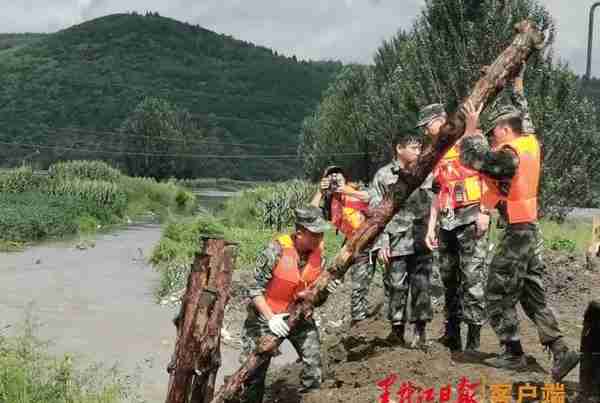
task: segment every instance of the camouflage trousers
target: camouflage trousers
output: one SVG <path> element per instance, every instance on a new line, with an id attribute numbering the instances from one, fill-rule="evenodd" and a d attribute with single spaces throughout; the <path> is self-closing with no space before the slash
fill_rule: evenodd
<path id="1" fill-rule="evenodd" d="M 413 323 L 419 321 L 431 321 L 433 314 L 430 291 L 430 282 L 433 260 L 433 255 L 428 253 L 419 253 L 410 255 L 392 258 L 388 267 L 384 269 L 383 280 L 387 305 L 387 319 L 394 325 L 409 322 Z M 410 312 L 407 314 L 409 293 L 411 297 L 410 304 Z"/>
<path id="2" fill-rule="evenodd" d="M 349 268 L 352 282 L 351 301 L 351 319 L 354 321 L 363 320 L 367 318 L 369 312 L 368 299 L 369 290 L 375 270 L 374 265 L 370 263 L 368 255 L 361 255 L 356 260 L 354 264 Z"/>
<path id="3" fill-rule="evenodd" d="M 542 280 L 545 270 L 545 266 L 542 258 L 543 242 L 539 228 L 536 224 L 514 224 L 508 225 L 501 239 L 490 266 L 487 288 L 487 303 L 490 323 L 502 343 L 513 340 L 519 340 L 519 321 L 516 306 L 519 302 L 528 317 L 533 321 L 537 329 L 540 342 L 544 345 L 548 345 L 562 336 L 555 314 L 547 304 Z"/>
<path id="4" fill-rule="evenodd" d="M 439 269 L 445 289 L 445 308 L 447 319 L 457 319 L 469 324 L 482 325 L 485 321 L 485 293 L 484 295 L 486 272 L 485 258 L 486 254 L 486 237 L 477 238 L 477 228 L 475 222 L 448 231 L 440 228 L 439 241 Z"/>
<path id="5" fill-rule="evenodd" d="M 302 360 L 303 366 L 300 378 L 303 391 L 319 388 L 322 380 L 322 370 L 319 332 L 313 319 L 301 321 L 287 337 Z M 240 357 L 240 363 L 244 362 L 250 353 L 255 350 L 258 340 L 263 336 L 271 333 L 268 327 L 268 322 L 257 316 L 253 307 L 249 307 L 248 316 L 243 326 L 242 333 L 242 353 Z M 270 363 L 270 358 L 251 375 L 245 385 L 246 390 L 242 401 L 246 403 L 259 403 L 263 401 L 266 374 Z"/>

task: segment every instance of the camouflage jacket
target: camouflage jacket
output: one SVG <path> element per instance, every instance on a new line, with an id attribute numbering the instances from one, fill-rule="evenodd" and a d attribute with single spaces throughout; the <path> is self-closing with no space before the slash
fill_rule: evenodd
<path id="1" fill-rule="evenodd" d="M 376 241 L 372 249 L 374 251 L 389 246 L 392 257 L 404 256 L 427 250 L 424 241 L 427 229 L 433 195 L 432 186 L 433 178 L 431 174 L 421 186 L 410 195 L 404 207 L 392 218 Z M 370 208 L 377 206 L 389 191 L 391 186 L 396 182 L 401 168 L 398 161 L 394 161 L 383 167 L 376 173 L 370 188 Z"/>
<path id="2" fill-rule="evenodd" d="M 275 241 L 271 241 L 258 255 L 254 267 L 254 276 L 255 282 L 248 287 L 247 292 L 248 297 L 253 298 L 263 295 L 272 276 L 272 272 L 282 255 L 283 251 L 279 243 Z"/>
<path id="3" fill-rule="evenodd" d="M 260 252 L 256 259 L 254 267 L 254 282 L 248 286 L 246 295 L 251 299 L 264 294 L 268 284 L 272 277 L 273 271 L 277 265 L 283 253 L 283 250 L 281 246 L 277 241 L 273 240 Z M 306 264 L 308 256 L 301 256 L 300 257 L 299 265 L 302 267 Z M 323 255 L 322 262 L 322 267 L 326 266 L 326 260 Z"/>
<path id="4" fill-rule="evenodd" d="M 519 164 L 519 160 L 516 154 L 510 148 L 501 148 L 498 150 L 492 150 L 487 139 L 483 136 L 468 136 L 462 139 L 460 159 L 462 163 L 484 174 L 490 178 L 499 180 L 500 184 L 500 189 L 503 193 L 508 194 L 511 180 L 516 173 Z M 536 130 L 530 117 L 527 101 L 523 92 L 519 91 L 514 85 L 511 98 L 513 103 L 521 110 L 523 117 L 523 132 L 531 134 Z"/>

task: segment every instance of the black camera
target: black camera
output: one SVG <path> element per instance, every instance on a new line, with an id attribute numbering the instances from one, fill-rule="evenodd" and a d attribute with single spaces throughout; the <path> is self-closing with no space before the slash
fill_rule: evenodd
<path id="1" fill-rule="evenodd" d="M 336 174 L 332 174 L 330 179 L 329 190 L 333 192 L 337 191 L 341 188 L 342 182 L 340 177 L 338 176 L 341 174 L 334 173 Z"/>

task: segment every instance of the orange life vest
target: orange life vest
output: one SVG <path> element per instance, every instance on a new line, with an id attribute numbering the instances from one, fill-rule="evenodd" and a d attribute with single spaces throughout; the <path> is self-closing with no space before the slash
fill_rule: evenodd
<path id="1" fill-rule="evenodd" d="M 517 137 L 511 140 L 501 143 L 493 149 L 498 150 L 504 147 L 509 147 L 516 153 L 519 159 L 519 165 L 515 175 L 511 180 L 508 195 L 502 194 L 498 181 L 484 176 L 488 188 L 482 198 L 482 204 L 488 208 L 494 208 L 501 201 L 506 202 L 508 218 L 509 223 L 529 223 L 537 221 L 537 200 L 541 166 L 541 154 L 539 142 L 534 134 L 530 134 Z"/>
<path id="2" fill-rule="evenodd" d="M 368 210 L 368 203 L 350 195 L 335 193 L 333 196 L 331 203 L 331 220 L 338 230 L 343 233 L 347 239 L 351 237 L 354 232 L 365 220 L 364 211 Z M 347 185 L 346 188 L 354 190 L 354 188 Z"/>
<path id="3" fill-rule="evenodd" d="M 434 175 L 440 186 L 440 191 L 438 197 L 438 201 L 440 209 L 444 209 L 453 210 L 457 208 L 479 203 L 481 198 L 483 182 L 481 176 L 478 172 L 463 165 L 460 161 L 460 152 L 459 145 L 455 144 L 445 155 L 435 168 Z"/>
<path id="4" fill-rule="evenodd" d="M 295 299 L 297 294 L 311 286 L 317 279 L 321 271 L 321 264 L 323 244 L 309 255 L 306 265 L 301 269 L 299 266 L 300 257 L 294 246 L 291 235 L 283 235 L 276 239 L 282 248 L 282 255 L 272 273 L 272 277 L 267 286 L 265 293 L 265 299 L 274 314 L 286 312 L 289 306 Z"/>

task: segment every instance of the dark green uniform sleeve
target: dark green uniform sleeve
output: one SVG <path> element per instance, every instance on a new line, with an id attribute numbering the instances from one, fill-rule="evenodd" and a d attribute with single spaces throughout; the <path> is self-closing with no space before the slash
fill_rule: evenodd
<path id="1" fill-rule="evenodd" d="M 509 148 L 505 147 L 497 151 L 492 151 L 486 139 L 482 136 L 469 136 L 462 139 L 460 159 L 463 164 L 487 176 L 497 180 L 510 179 L 514 176 L 518 167 L 519 161 L 516 153 Z"/>
<path id="2" fill-rule="evenodd" d="M 259 254 L 256 260 L 254 271 L 255 282 L 248 287 L 248 297 L 253 298 L 263 295 L 266 289 L 267 285 L 271 279 L 273 270 L 277 264 L 282 254 L 281 246 L 277 242 L 273 241 Z"/>

